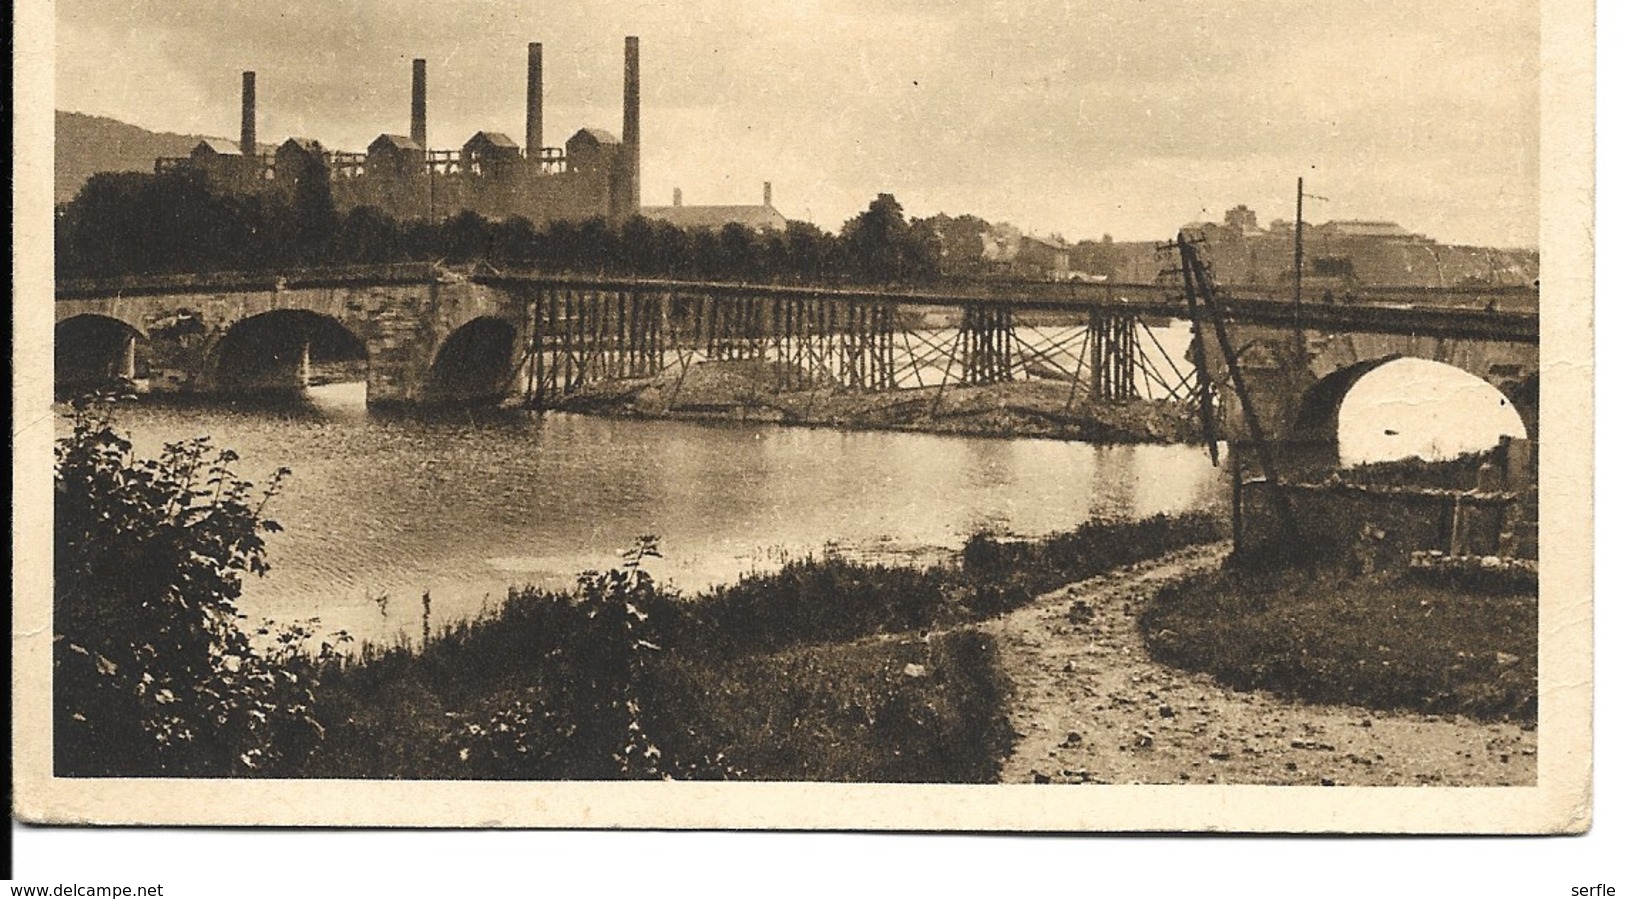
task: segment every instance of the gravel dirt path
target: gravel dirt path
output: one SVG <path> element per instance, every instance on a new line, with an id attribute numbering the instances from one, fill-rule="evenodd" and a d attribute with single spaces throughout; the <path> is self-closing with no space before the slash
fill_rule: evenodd
<path id="1" fill-rule="evenodd" d="M 1309 785 L 1533 785 L 1536 777 L 1536 733 L 1511 723 L 1483 723 L 1462 717 L 1374 711 L 1351 706 L 1309 705 L 1263 692 L 1242 692 L 1218 685 L 1211 677 L 1161 665 L 1150 658 L 1138 629 L 1138 614 L 1160 585 L 1195 572 L 1217 569 L 1229 548 L 1226 543 L 1188 549 L 1063 588 L 984 626 L 998 640 L 1002 662 L 1014 688 L 1010 720 L 1019 737 L 1001 777 L 1005 783 L 1207 783 Z"/>

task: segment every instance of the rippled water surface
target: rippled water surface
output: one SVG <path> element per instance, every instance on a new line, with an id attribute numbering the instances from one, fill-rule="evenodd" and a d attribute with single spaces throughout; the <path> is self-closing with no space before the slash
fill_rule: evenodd
<path id="1" fill-rule="evenodd" d="M 268 539 L 272 574 L 247 584 L 244 611 L 281 620 L 320 616 L 323 627 L 386 640 L 421 628 L 421 595 L 430 591 L 435 620 L 459 619 L 499 602 L 513 584 L 568 585 L 581 570 L 610 566 L 640 534 L 658 534 L 664 558 L 652 566 L 657 577 L 690 591 L 832 547 L 852 555 L 898 559 L 940 556 L 980 529 L 1030 536 L 1072 527 L 1087 519 L 1175 512 L 1225 503 L 1227 478 L 1209 465 L 1203 450 L 1186 447 L 1105 447 L 1038 439 L 987 439 L 914 434 L 624 420 L 565 415 L 486 414 L 441 420 L 389 419 L 366 415 L 354 384 L 316 390 L 318 404 L 297 409 L 248 411 L 141 403 L 120 409 L 119 420 L 142 454 L 153 454 L 166 441 L 202 434 L 242 454 L 241 472 L 259 483 L 282 464 L 294 472 L 269 511 L 287 530 Z"/>

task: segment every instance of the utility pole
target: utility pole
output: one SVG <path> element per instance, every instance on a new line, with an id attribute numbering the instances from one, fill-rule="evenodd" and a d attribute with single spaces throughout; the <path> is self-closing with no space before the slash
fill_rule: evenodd
<path id="1" fill-rule="evenodd" d="M 1300 357 L 1305 353 L 1306 349 L 1301 321 L 1302 285 L 1303 279 L 1303 235 L 1304 223 L 1303 210 L 1305 197 L 1304 186 L 1304 177 L 1297 177 L 1294 247 L 1293 321 L 1298 350 Z M 1306 196 L 1329 203 L 1328 198 L 1311 195 Z"/>
<path id="2" fill-rule="evenodd" d="M 1301 176 L 1297 178 L 1294 253 L 1294 325 L 1301 331 L 1298 321 L 1301 307 L 1302 291 L 1303 238 L 1303 216 L 1304 180 Z"/>

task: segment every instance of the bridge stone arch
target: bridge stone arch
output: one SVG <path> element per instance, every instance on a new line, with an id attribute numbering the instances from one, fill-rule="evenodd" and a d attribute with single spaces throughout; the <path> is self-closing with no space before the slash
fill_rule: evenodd
<path id="1" fill-rule="evenodd" d="M 1306 442 L 1330 443 L 1337 441 L 1339 417 L 1344 400 L 1360 379 L 1386 364 L 1405 357 L 1394 354 L 1354 363 L 1323 377 L 1303 394 L 1292 432 L 1297 439 Z"/>
<path id="2" fill-rule="evenodd" d="M 1397 354 L 1358 362 L 1323 377 L 1304 393 L 1292 434 L 1298 441 L 1316 443 L 1335 443 L 1339 438 L 1340 415 L 1345 399 L 1364 377 L 1394 362 L 1416 358 Z M 1534 435 L 1538 416 L 1534 407 L 1538 404 L 1538 375 L 1532 375 L 1528 381 L 1504 381 L 1497 383 L 1454 366 L 1448 366 L 1500 391 L 1504 402 L 1517 412 L 1527 435 Z M 1533 391 L 1528 386 L 1529 382 L 1533 382 Z"/>
<path id="3" fill-rule="evenodd" d="M 1539 374 L 1538 370 L 1518 380 L 1503 381 L 1495 385 L 1510 399 L 1513 406 L 1518 412 L 1530 439 L 1538 440 L 1539 430 Z"/>
<path id="4" fill-rule="evenodd" d="M 423 399 L 430 404 L 481 404 L 498 402 L 510 393 L 524 356 L 520 327 L 503 316 L 486 315 L 472 318 L 448 334 L 436 347 L 423 393 Z"/>
<path id="5" fill-rule="evenodd" d="M 272 309 L 236 321 L 213 343 L 209 356 L 213 383 L 218 391 L 231 394 L 299 394 L 312 384 L 313 363 L 331 377 L 337 377 L 341 366 L 356 375 L 368 358 L 366 342 L 335 316 L 306 309 Z"/>
<path id="6" fill-rule="evenodd" d="M 137 345 L 147 337 L 139 327 L 118 317 L 93 313 L 81 313 L 57 320 L 54 336 L 54 378 L 57 394 L 70 396 L 121 382 L 134 382 L 138 374 Z"/>
<path id="7" fill-rule="evenodd" d="M 1539 347 L 1533 341 L 1344 330 L 1336 331 L 1304 329 L 1301 341 L 1294 331 L 1279 325 L 1231 323 L 1228 330 L 1232 345 L 1246 348 L 1238 353 L 1238 364 L 1266 439 L 1281 443 L 1328 444 L 1336 441 L 1338 412 L 1344 397 L 1358 380 L 1383 365 L 1401 358 L 1413 358 L 1445 364 L 1480 378 L 1500 390 L 1517 410 L 1531 436 L 1537 434 Z M 1210 378 L 1220 386 L 1221 426 L 1225 438 L 1245 443 L 1253 439 L 1221 351 L 1208 328 L 1203 328 L 1205 357 Z"/>

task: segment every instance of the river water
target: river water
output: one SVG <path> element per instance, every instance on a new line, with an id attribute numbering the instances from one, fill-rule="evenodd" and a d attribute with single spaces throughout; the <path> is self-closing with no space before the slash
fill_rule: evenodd
<path id="1" fill-rule="evenodd" d="M 430 592 L 434 623 L 464 618 L 500 603 L 510 585 L 568 586 L 582 570 L 611 567 L 641 534 L 657 535 L 663 556 L 650 567 L 657 578 L 688 592 L 830 550 L 856 558 L 904 561 L 940 558 L 978 531 L 1037 536 L 1089 521 L 1225 506 L 1228 480 L 1197 447 L 1101 446 L 1052 440 L 986 438 L 497 412 L 442 418 L 385 418 L 366 413 L 362 384 L 313 389 L 313 403 L 293 407 L 250 410 L 141 401 L 119 408 L 117 424 L 130 433 L 139 455 L 155 455 L 164 442 L 202 435 L 241 454 L 238 471 L 261 485 L 278 465 L 294 472 L 267 512 L 286 529 L 268 538 L 271 573 L 246 582 L 243 612 L 280 621 L 320 617 L 322 631 L 345 629 L 357 637 L 388 641 L 421 631 L 422 595 Z"/>

